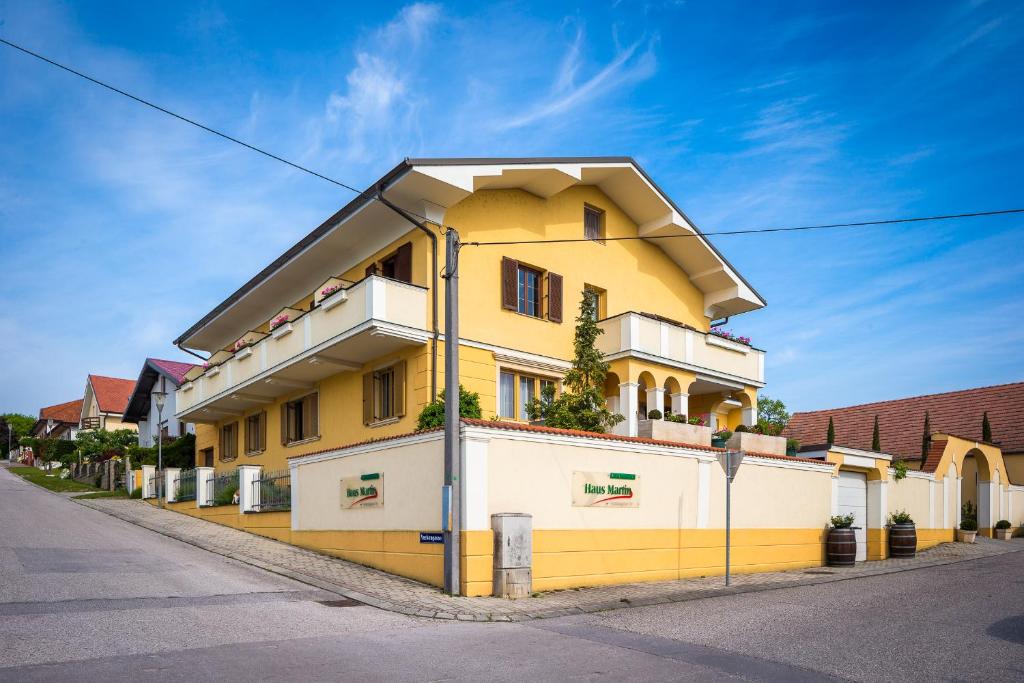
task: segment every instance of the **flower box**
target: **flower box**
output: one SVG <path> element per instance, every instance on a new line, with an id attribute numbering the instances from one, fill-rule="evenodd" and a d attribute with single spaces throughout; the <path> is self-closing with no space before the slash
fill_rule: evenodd
<path id="1" fill-rule="evenodd" d="M 206 375 L 209 377 L 213 377 L 220 373 L 220 366 L 218 365 L 207 368 Z"/>
<path id="2" fill-rule="evenodd" d="M 247 358 L 251 356 L 253 352 L 251 346 L 244 346 L 235 353 L 235 358 L 240 360 Z"/>
<path id="3" fill-rule="evenodd" d="M 686 444 L 711 447 L 712 431 L 710 427 L 659 420 L 646 419 L 638 421 L 638 433 L 640 437 Z"/>
<path id="4" fill-rule="evenodd" d="M 291 321 L 281 323 L 271 328 L 271 334 L 274 339 L 280 339 L 293 331 L 293 326 Z"/>
<path id="5" fill-rule="evenodd" d="M 347 302 L 348 295 L 347 291 L 339 288 L 321 300 L 320 306 L 325 311 L 329 310 L 342 303 Z"/>
<path id="6" fill-rule="evenodd" d="M 786 455 L 787 440 L 783 437 L 771 436 L 747 432 L 734 432 L 726 443 L 726 447 L 730 449 L 779 455 Z"/>

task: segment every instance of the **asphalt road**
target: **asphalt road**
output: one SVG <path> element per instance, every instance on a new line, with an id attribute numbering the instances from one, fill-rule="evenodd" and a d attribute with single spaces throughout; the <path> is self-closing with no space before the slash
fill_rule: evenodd
<path id="1" fill-rule="evenodd" d="M 968 563 L 868 579 L 520 624 L 451 623 L 406 617 L 363 606 L 325 606 L 336 596 L 155 534 L 36 488 L 0 468 L 0 681 L 242 680 L 246 681 L 427 680 L 703 680 L 811 681 L 837 677 L 864 680 L 1022 680 L 1021 655 L 1024 642 L 1024 552 Z"/>

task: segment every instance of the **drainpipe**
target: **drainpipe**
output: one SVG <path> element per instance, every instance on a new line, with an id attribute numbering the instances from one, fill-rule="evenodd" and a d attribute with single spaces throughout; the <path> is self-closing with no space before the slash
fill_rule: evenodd
<path id="1" fill-rule="evenodd" d="M 208 358 L 205 358 L 194 352 L 184 347 L 180 343 L 175 345 L 181 350 L 195 357 L 204 362 L 208 360 Z"/>
<path id="2" fill-rule="evenodd" d="M 432 284 L 431 288 L 432 302 L 432 330 L 431 353 L 431 388 L 430 401 L 435 400 L 438 394 L 437 381 L 437 350 L 440 333 L 438 323 L 438 270 L 437 266 L 438 252 L 437 237 L 434 231 L 429 228 L 406 211 L 388 200 L 383 196 L 382 187 L 378 184 L 376 199 L 428 235 L 431 241 L 432 253 Z"/>
<path id="3" fill-rule="evenodd" d="M 711 322 L 709 327 L 712 328 L 720 327 L 728 323 L 730 318 L 731 317 L 727 316 L 720 320 Z"/>

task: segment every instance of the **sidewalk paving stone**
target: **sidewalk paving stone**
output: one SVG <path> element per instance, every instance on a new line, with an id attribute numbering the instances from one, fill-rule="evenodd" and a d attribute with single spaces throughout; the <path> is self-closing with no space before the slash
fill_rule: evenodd
<path id="1" fill-rule="evenodd" d="M 733 575 L 731 586 L 726 587 L 722 576 L 674 581 L 627 584 L 546 592 L 536 597 L 512 600 L 489 597 L 471 598 L 445 595 L 440 589 L 337 558 L 130 499 L 95 499 L 74 501 L 120 519 L 232 559 L 270 571 L 374 607 L 413 616 L 452 620 L 487 621 L 515 621 L 587 613 L 789 587 L 819 584 L 949 564 L 1024 550 L 1024 539 L 1002 541 L 980 538 L 976 544 L 946 543 L 919 553 L 913 558 L 865 562 L 851 568 L 826 567 L 778 572 Z"/>

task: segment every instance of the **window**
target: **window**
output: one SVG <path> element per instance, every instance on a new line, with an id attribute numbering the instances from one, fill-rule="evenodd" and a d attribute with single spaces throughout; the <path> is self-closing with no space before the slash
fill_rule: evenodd
<path id="1" fill-rule="evenodd" d="M 541 300 L 542 296 L 541 287 L 541 273 L 530 268 L 520 265 L 518 269 L 518 312 L 535 317 L 541 317 Z"/>
<path id="2" fill-rule="evenodd" d="M 593 240 L 598 241 L 604 239 L 604 212 L 593 207 L 588 206 L 584 206 L 584 238 L 588 240 Z"/>
<path id="3" fill-rule="evenodd" d="M 515 372 L 508 370 L 501 370 L 499 378 L 499 392 L 498 411 L 499 417 L 525 421 L 530 419 L 526 409 L 527 405 L 535 398 L 540 398 L 544 400 L 544 387 L 550 387 L 557 392 L 557 384 L 555 380 Z"/>
<path id="4" fill-rule="evenodd" d="M 245 417 L 245 451 L 246 455 L 255 455 L 266 450 L 266 411 Z"/>
<path id="5" fill-rule="evenodd" d="M 594 312 L 594 321 L 606 318 L 606 290 L 589 284 L 584 284 L 584 293 L 593 300 L 595 305 Z"/>
<path id="6" fill-rule="evenodd" d="M 298 399 L 286 402 L 282 406 L 281 415 L 282 419 L 281 432 L 281 441 L 283 445 L 288 445 L 319 437 L 318 412 L 318 394 L 314 393 Z"/>
<path id="7" fill-rule="evenodd" d="M 392 365 L 364 374 L 363 379 L 363 422 L 367 425 L 396 419 L 405 415 L 405 395 L 406 361 L 401 361 Z"/>
<path id="8" fill-rule="evenodd" d="M 214 448 L 205 448 L 207 449 L 202 449 L 201 454 L 203 466 L 208 467 L 214 467 Z"/>
<path id="9" fill-rule="evenodd" d="M 378 262 L 371 263 L 366 269 L 366 276 L 377 274 L 408 283 L 412 283 L 412 242 L 407 242 L 401 246 L 394 252 L 386 256 Z"/>
<path id="10" fill-rule="evenodd" d="M 229 462 L 237 459 L 238 445 L 238 422 L 222 425 L 220 437 L 220 454 L 219 459 L 223 462 Z"/>

